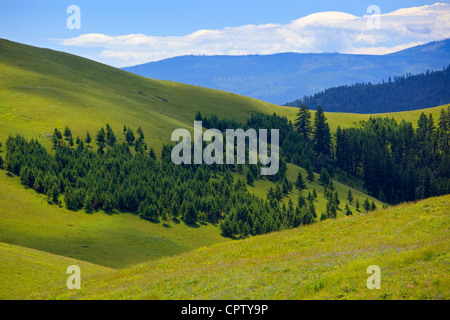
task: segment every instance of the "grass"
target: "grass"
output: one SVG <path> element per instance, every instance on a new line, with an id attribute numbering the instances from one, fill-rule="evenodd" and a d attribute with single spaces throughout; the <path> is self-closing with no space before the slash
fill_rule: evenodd
<path id="1" fill-rule="evenodd" d="M 88 214 L 83 211 L 74 212 L 54 205 L 48 205 L 45 196 L 41 195 L 30 189 L 26 190 L 20 183 L 18 178 L 8 177 L 5 171 L 0 171 L 0 242 L 18 245 L 89 262 L 113 268 L 121 268 L 145 261 L 154 260 L 165 256 L 177 254 L 207 245 L 229 240 L 221 236 L 216 226 L 210 224 L 199 228 L 188 227 L 183 223 L 171 223 L 168 228 L 160 224 L 156 224 L 140 219 L 137 215 L 126 213 L 117 213 L 109 215 L 101 211 Z"/>
<path id="2" fill-rule="evenodd" d="M 47 204 L 45 197 L 23 187 L 18 180 L 0 170 L 0 227 L 1 275 L 0 298 L 49 297 L 67 298 L 72 293 L 42 290 L 42 285 L 58 286 L 67 263 L 75 259 L 84 263 L 88 277 L 119 268 L 129 268 L 104 278 L 93 277 L 76 297 L 155 298 L 265 298 L 340 297 L 333 292 L 343 283 L 350 287 L 349 292 L 341 297 L 379 297 L 368 294 L 357 296 L 352 292 L 361 292 L 359 282 L 352 287 L 353 279 L 325 268 L 320 278 L 308 261 L 325 264 L 324 255 L 339 253 L 334 246 L 342 244 L 344 263 L 355 278 L 357 269 L 370 260 L 371 254 L 385 258 L 382 262 L 390 263 L 395 281 L 402 281 L 398 272 L 406 272 L 402 264 L 403 255 L 410 254 L 416 271 L 429 276 L 430 287 L 425 289 L 430 295 L 423 298 L 448 297 L 448 278 L 437 276 L 444 268 L 437 261 L 448 263 L 448 256 L 440 251 L 447 243 L 430 238 L 430 224 L 420 225 L 411 240 L 422 241 L 421 235 L 428 237 L 422 253 L 399 232 L 403 223 L 416 223 L 404 218 L 395 221 L 387 216 L 391 209 L 371 215 L 359 214 L 351 207 L 355 216 L 317 224 L 310 227 L 234 242 L 220 236 L 217 226 L 211 225 L 194 228 L 172 223 L 169 228 L 141 220 L 136 215 L 74 212 Z M 294 121 L 297 109 L 278 106 L 230 93 L 166 81 L 152 80 L 69 54 L 27 46 L 0 39 L 0 142 L 4 143 L 8 135 L 19 133 L 29 139 L 36 138 L 49 148 L 51 144 L 49 137 L 55 127 L 62 129 L 69 124 L 74 136 L 84 137 L 87 130 L 93 135 L 108 122 L 119 136 L 124 124 L 133 128 L 142 127 L 147 141 L 159 154 L 162 144 L 169 143 L 172 130 L 182 127 L 192 130 L 194 116 L 198 110 L 207 115 L 214 113 L 221 118 L 231 118 L 243 122 L 253 113 L 277 113 Z M 366 226 L 360 224 L 377 216 L 386 217 L 377 222 L 378 229 L 387 231 L 380 237 L 392 246 L 405 246 L 398 255 L 381 254 L 367 242 L 379 243 L 379 237 L 368 232 L 368 239 L 363 238 Z M 370 115 L 326 113 L 332 132 L 338 127 L 350 127 L 357 121 L 368 119 Z M 321 186 L 307 183 L 307 189 L 316 188 L 318 195 L 316 206 L 318 216 L 326 209 Z M 403 297 L 394 289 L 383 293 L 384 298 L 417 297 L 417 291 L 403 288 Z M 387 115 L 399 120 L 406 119 L 415 124 L 422 110 Z M 248 189 L 256 194 L 265 195 L 270 183 L 261 179 Z M 348 187 L 335 182 L 341 202 L 341 210 L 345 205 Z M 442 225 L 435 226 L 437 236 L 443 233 L 441 227 L 449 224 L 441 209 L 435 209 Z M 288 164 L 288 178 L 294 182 L 300 169 L 306 178 L 304 169 Z M 348 254 L 349 248 L 361 249 L 361 261 Z M 438 119 L 440 107 L 423 110 Z M 362 202 L 367 196 L 353 189 L 353 196 Z M 341 238 L 332 235 L 331 227 L 337 228 Z M 288 196 L 296 203 L 298 190 Z M 111 293 L 104 288 L 115 280 Z M 416 254 L 423 258 L 424 264 L 417 263 Z M 205 246 L 212 246 L 188 254 L 187 252 Z M 309 249 L 317 251 L 321 256 L 315 258 Z M 410 219 L 421 219 L 416 211 Z M 54 264 L 53 268 L 45 264 L 47 260 Z M 151 262 L 131 267 L 144 261 Z M 361 189 L 356 180 L 354 187 Z M 435 218 L 423 216 L 427 221 Z M 382 204 L 375 200 L 378 207 Z"/>
<path id="3" fill-rule="evenodd" d="M 65 299 L 450 299 L 450 253 L 449 249 L 450 211 L 450 195 L 429 199 L 357 216 L 325 221 L 320 223 L 291 230 L 206 247 L 176 256 L 138 265 L 115 272 L 93 277 L 83 282 L 81 290 L 71 291 L 57 287 L 27 297 L 31 299 L 46 299 L 50 298 Z M 381 270 L 381 289 L 370 290 L 366 287 L 367 267 L 377 265 Z"/>
<path id="4" fill-rule="evenodd" d="M 7 299 L 20 299 L 32 293 L 45 292 L 45 288 L 49 286 L 66 286 L 66 281 L 69 275 L 66 274 L 67 267 L 73 265 L 79 266 L 82 271 L 81 275 L 81 279 L 114 271 L 113 269 L 93 264 L 78 260 L 52 254 L 36 250 L 8 244 L 0 243 L 0 300 Z"/>
<path id="5" fill-rule="evenodd" d="M 221 118 L 230 118 L 244 122 L 253 113 L 277 113 L 293 121 L 296 116 L 297 108 L 283 107 L 231 93 L 167 81 L 154 80 L 142 77 L 70 54 L 20 44 L 0 39 L 0 141 L 5 141 L 8 135 L 19 133 L 30 139 L 38 138 L 50 146 L 50 139 L 46 136 L 52 133 L 55 127 L 62 130 L 67 124 L 71 129 L 74 136 L 84 137 L 87 131 L 93 134 L 108 122 L 117 133 L 121 132 L 124 124 L 136 129 L 140 126 L 146 134 L 146 140 L 159 153 L 163 143 L 169 143 L 172 130 L 183 127 L 192 130 L 195 115 L 198 110 L 207 115 L 214 113 Z M 326 113 L 332 132 L 339 126 L 347 127 L 360 120 L 367 119 L 371 116 L 339 113 Z M 412 111 L 392 114 L 388 114 L 399 120 L 404 118 L 412 120 L 415 125 L 421 111 Z M 424 111 L 432 112 L 436 120 L 439 115 L 440 108 L 432 108 Z"/>

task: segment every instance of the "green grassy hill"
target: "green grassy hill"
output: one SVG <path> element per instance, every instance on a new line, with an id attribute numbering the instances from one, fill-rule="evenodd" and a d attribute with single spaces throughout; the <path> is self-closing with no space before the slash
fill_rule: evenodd
<path id="1" fill-rule="evenodd" d="M 284 115 L 293 120 L 297 112 L 296 108 L 282 107 L 254 99 L 226 92 L 166 81 L 154 80 L 142 77 L 102 64 L 69 54 L 20 44 L 6 40 L 0 39 L 0 141 L 4 141 L 9 134 L 19 133 L 29 138 L 39 138 L 51 145 L 47 135 L 52 133 L 55 127 L 62 129 L 67 125 L 71 127 L 73 135 L 84 137 L 88 130 L 92 133 L 107 122 L 118 132 L 122 129 L 124 124 L 133 128 L 142 127 L 149 143 L 159 151 L 163 143 L 169 143 L 172 131 L 176 128 L 185 127 L 191 130 L 196 112 L 208 115 L 215 112 L 220 118 L 231 118 L 243 122 L 253 113 L 258 112 Z M 347 127 L 360 120 L 368 119 L 370 115 L 362 115 L 335 113 L 328 113 L 327 117 L 333 133 L 338 125 Z M 410 118 L 415 123 L 422 110 L 403 113 L 387 114 L 397 119 Z M 431 108 L 425 112 L 432 112 L 436 120 L 441 108 Z"/>
<path id="2" fill-rule="evenodd" d="M 145 261 L 153 260 L 165 256 L 177 254 L 207 245 L 229 240 L 221 236 L 217 227 L 213 225 L 202 226 L 201 228 L 190 228 L 183 223 L 177 224 L 171 223 L 169 228 L 142 220 L 137 215 L 118 213 L 108 215 L 102 211 L 88 214 L 83 211 L 74 212 L 57 206 L 48 204 L 45 196 L 24 188 L 17 177 L 11 178 L 4 171 L 0 170 L 0 242 L 18 245 L 114 268 L 121 268 Z M 0 282 L 0 293 L 2 286 Z"/>
<path id="3" fill-rule="evenodd" d="M 177 256 L 94 277 L 83 283 L 80 291 L 72 291 L 59 287 L 33 295 L 28 298 L 89 299 L 449 299 L 450 273 L 449 235 L 450 225 L 450 195 L 437 198 L 432 198 L 413 204 L 404 204 L 384 210 L 380 209 L 372 213 L 323 222 L 300 228 L 212 246 Z M 366 286 L 368 275 L 365 270 L 373 264 L 381 268 L 381 289 L 369 290 Z"/>
<path id="4" fill-rule="evenodd" d="M 45 289 L 49 286 L 65 286 L 68 275 L 66 275 L 67 267 L 73 265 L 79 266 L 82 271 L 82 279 L 105 273 L 114 271 L 113 269 L 81 261 L 36 250 L 3 243 L 0 242 L 0 300 L 7 299 L 21 299 L 28 295 L 32 292 L 36 293 L 40 292 L 45 293 Z"/>

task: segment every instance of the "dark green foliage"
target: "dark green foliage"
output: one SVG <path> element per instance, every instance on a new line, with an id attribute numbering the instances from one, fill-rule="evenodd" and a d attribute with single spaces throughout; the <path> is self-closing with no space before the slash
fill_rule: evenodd
<path id="1" fill-rule="evenodd" d="M 116 142 L 117 141 L 114 133 L 112 129 L 109 124 L 106 124 L 106 143 L 110 146 L 114 146 L 114 145 Z"/>
<path id="2" fill-rule="evenodd" d="M 248 170 L 247 173 L 246 177 L 247 181 L 247 184 L 251 186 L 253 186 L 254 182 L 254 177 L 250 170 Z"/>
<path id="3" fill-rule="evenodd" d="M 286 105 L 298 107 L 303 104 L 311 106 L 324 105 L 331 112 L 370 113 L 379 113 L 411 110 L 415 109 L 432 107 L 449 103 L 450 99 L 450 66 L 449 66 L 440 71 L 431 71 L 417 75 L 408 74 L 404 76 L 395 76 L 393 82 L 389 77 L 389 81 L 381 84 L 361 83 L 349 86 L 347 85 L 327 89 L 323 91 L 296 101 L 286 104 Z"/>
<path id="4" fill-rule="evenodd" d="M 310 141 L 311 139 L 312 128 L 311 123 L 311 115 L 309 110 L 307 106 L 306 105 L 302 105 L 299 110 L 297 114 L 297 118 L 295 123 L 294 126 L 297 131 L 302 135 L 305 141 Z"/>
<path id="5" fill-rule="evenodd" d="M 352 191 L 351 193 L 351 189 L 349 189 L 347 199 L 350 204 L 352 204 L 354 199 L 353 196 Z M 381 202 L 381 199 L 380 200 Z"/>
<path id="6" fill-rule="evenodd" d="M 220 225 L 224 234 L 233 237 L 244 237 L 294 227 L 315 221 L 315 211 L 314 206 L 302 204 L 302 211 L 290 202 L 287 208 L 281 201 L 286 193 L 292 192 L 293 183 L 284 177 L 276 185 L 275 190 L 270 190 L 269 200 L 264 200 L 247 192 L 246 183 L 239 178 L 235 183 L 230 169 L 227 165 L 217 166 L 213 175 L 212 166 L 205 165 L 177 166 L 171 162 L 171 146 L 163 146 L 161 163 L 157 162 L 154 152 L 133 154 L 126 143 L 107 143 L 113 135 L 112 128 L 98 130 L 97 139 L 101 152 L 96 152 L 82 146 L 82 140 L 76 148 L 71 148 L 66 144 L 57 143 L 54 155 L 49 154 L 36 140 L 27 141 L 21 136 L 9 137 L 7 141 L 7 170 L 20 176 L 22 184 L 46 195 L 49 202 L 57 204 L 63 201 L 68 209 L 73 210 L 83 209 L 87 212 L 101 209 L 109 211 L 137 212 L 141 218 L 157 223 L 161 221 L 166 224 L 171 218 L 174 222 L 180 218 L 187 224 L 192 225 L 209 221 L 215 223 L 221 221 Z M 248 176 L 253 177 L 256 167 L 247 169 Z M 138 140 L 144 141 L 142 133 Z M 59 140 L 57 132 L 54 136 Z M 126 132 L 132 132 L 128 127 Z"/>
<path id="7" fill-rule="evenodd" d="M 0 156 L 0 169 L 3 169 L 4 161 L 1 155 Z"/>
<path id="8" fill-rule="evenodd" d="M 364 200 L 363 207 L 366 212 L 368 212 L 370 209 L 370 203 L 368 199 L 367 198 Z"/>
<path id="9" fill-rule="evenodd" d="M 302 190 L 306 187 L 306 183 L 305 185 L 301 172 L 299 172 L 298 175 L 295 185 L 297 189 Z"/>
<path id="10" fill-rule="evenodd" d="M 125 136 L 126 140 L 129 144 L 131 144 L 135 141 L 135 137 L 132 129 L 128 128 L 128 129 Z"/>
<path id="11" fill-rule="evenodd" d="M 68 139 L 72 137 L 72 136 L 70 128 L 67 126 L 66 125 L 64 132 L 64 136 L 66 140 L 70 140 Z"/>
<path id="12" fill-rule="evenodd" d="M 348 205 L 347 203 L 345 209 L 345 214 L 346 216 L 353 215 L 353 214 Z"/>
<path id="13" fill-rule="evenodd" d="M 197 210 L 192 202 L 191 202 L 185 207 L 184 220 L 188 225 L 193 225 L 197 223 L 198 219 L 198 215 Z"/>
<path id="14" fill-rule="evenodd" d="M 336 190 L 333 196 L 333 201 L 337 208 L 339 207 L 340 202 L 339 198 L 338 193 Z"/>
<path id="15" fill-rule="evenodd" d="M 435 124 L 433 118 L 422 113 L 418 121 L 417 131 L 414 129 L 411 123 L 404 121 L 398 123 L 393 119 L 371 118 L 367 121 L 360 122 L 357 128 L 337 130 L 336 135 L 336 165 L 349 174 L 360 176 L 364 179 L 365 186 L 370 194 L 379 198 L 381 202 L 395 203 L 406 201 L 413 201 L 424 198 L 446 194 L 450 192 L 449 184 L 450 178 L 450 153 L 448 147 L 450 108 L 442 109 L 437 128 Z"/>
<path id="16" fill-rule="evenodd" d="M 329 126 L 327 122 L 326 123 L 326 118 L 322 108 L 319 106 L 316 113 L 315 112 L 314 121 L 313 146 L 314 151 L 318 155 L 323 155 L 329 157 L 331 156 L 331 135 Z"/>
<path id="17" fill-rule="evenodd" d="M 307 178 L 310 183 L 314 181 L 315 178 L 314 175 L 313 169 L 311 165 L 310 165 L 308 166 L 307 167 Z"/>
<path id="18" fill-rule="evenodd" d="M 89 146 L 92 141 L 92 139 L 89 133 L 90 132 L 87 132 L 85 141 Z"/>
<path id="19" fill-rule="evenodd" d="M 326 186 L 330 184 L 331 178 L 327 170 L 328 169 L 322 168 L 319 179 L 319 182 L 324 186 Z"/>

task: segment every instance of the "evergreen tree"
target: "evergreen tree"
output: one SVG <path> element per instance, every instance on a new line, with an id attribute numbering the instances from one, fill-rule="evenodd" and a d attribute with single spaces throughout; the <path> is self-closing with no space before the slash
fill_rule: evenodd
<path id="1" fill-rule="evenodd" d="M 370 210 L 370 203 L 368 199 L 366 198 L 363 204 L 363 207 L 366 213 L 367 212 Z"/>
<path id="2" fill-rule="evenodd" d="M 345 211 L 346 216 L 353 215 L 352 212 L 349 207 L 348 204 L 346 204 Z"/>
<path id="3" fill-rule="evenodd" d="M 310 183 L 314 181 L 314 174 L 313 169 L 311 165 L 310 164 L 307 168 L 307 178 Z"/>
<path id="4" fill-rule="evenodd" d="M 338 193 L 336 190 L 333 197 L 333 203 L 337 206 L 335 207 L 339 208 L 340 201 L 339 198 Z"/>
<path id="5" fill-rule="evenodd" d="M 317 155 L 322 154 L 329 157 L 331 156 L 331 135 L 329 126 L 327 122 L 326 123 L 326 118 L 324 113 L 321 107 L 319 106 L 315 114 L 314 123 L 313 146 L 313 148 Z"/>
<path id="6" fill-rule="evenodd" d="M 66 140 L 70 140 L 68 139 L 72 136 L 70 128 L 67 126 L 66 125 L 64 132 L 65 141 Z"/>
<path id="7" fill-rule="evenodd" d="M 311 138 L 311 134 L 312 130 L 311 125 L 311 115 L 309 110 L 307 106 L 303 105 L 302 105 L 299 110 L 297 114 L 297 118 L 295 122 L 294 126 L 298 132 L 302 135 L 305 141 L 309 142 Z"/>
<path id="8" fill-rule="evenodd" d="M 360 204 L 358 199 L 356 199 L 355 206 L 356 211 L 360 212 L 359 211 Z"/>
<path id="9" fill-rule="evenodd" d="M 354 199 L 353 196 L 351 189 L 349 189 L 348 192 L 347 201 L 348 199 L 349 204 L 352 204 Z"/>
<path id="10" fill-rule="evenodd" d="M 253 175 L 250 170 L 247 170 L 246 178 L 247 180 L 247 184 L 251 186 L 253 186 L 254 182 L 254 178 Z"/>
<path id="11" fill-rule="evenodd" d="M 323 186 L 328 185 L 329 185 L 330 181 L 330 176 L 328 172 L 325 168 L 322 168 L 319 179 L 319 181 Z"/>
<path id="12" fill-rule="evenodd" d="M 112 147 L 116 142 L 117 141 L 114 133 L 112 129 L 109 124 L 106 124 L 106 142 L 108 145 Z"/>
<path id="13" fill-rule="evenodd" d="M 196 224 L 196 223 L 198 219 L 198 214 L 196 209 L 193 204 L 194 203 L 189 203 L 186 207 L 186 211 L 184 217 L 185 224 L 192 225 Z"/>
<path id="14" fill-rule="evenodd" d="M 101 128 L 98 132 L 96 137 L 97 145 L 99 146 L 103 146 L 105 144 L 106 134 L 104 128 Z"/>
<path id="15" fill-rule="evenodd" d="M 130 145 L 134 143 L 135 139 L 135 137 L 132 129 L 128 128 L 127 132 L 126 133 L 126 140 Z"/>
<path id="16" fill-rule="evenodd" d="M 306 183 L 305 185 L 301 172 L 299 171 L 295 185 L 297 188 L 297 189 L 301 191 L 302 190 L 306 187 Z"/>
<path id="17" fill-rule="evenodd" d="M 85 141 L 88 145 L 89 146 L 92 141 L 92 139 L 89 133 L 90 132 L 87 132 Z"/>

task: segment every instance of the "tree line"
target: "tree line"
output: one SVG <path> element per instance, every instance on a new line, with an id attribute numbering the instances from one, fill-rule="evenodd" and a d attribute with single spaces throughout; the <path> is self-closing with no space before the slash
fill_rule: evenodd
<path id="1" fill-rule="evenodd" d="M 290 106 L 299 107 L 303 104 L 310 106 L 324 106 L 330 112 L 369 113 L 380 113 L 398 111 L 407 111 L 413 109 L 421 109 L 450 103 L 450 65 L 442 70 L 424 73 L 417 75 L 408 74 L 404 76 L 396 76 L 393 80 L 389 77 L 388 81 L 380 84 L 363 83 L 341 86 L 327 89 L 311 96 L 306 96 L 302 99 L 287 103 L 286 106 Z"/>

